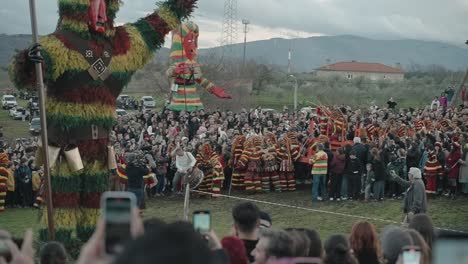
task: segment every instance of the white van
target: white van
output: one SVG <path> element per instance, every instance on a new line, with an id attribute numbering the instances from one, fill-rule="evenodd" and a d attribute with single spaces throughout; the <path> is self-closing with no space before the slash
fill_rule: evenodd
<path id="1" fill-rule="evenodd" d="M 151 96 L 143 96 L 142 95 L 141 100 L 143 107 L 148 108 L 152 108 L 156 107 L 156 103 L 153 97 Z"/>
<path id="2" fill-rule="evenodd" d="M 18 105 L 16 99 L 13 95 L 3 95 L 2 98 L 2 108 L 5 109 L 9 109 L 17 106 Z"/>

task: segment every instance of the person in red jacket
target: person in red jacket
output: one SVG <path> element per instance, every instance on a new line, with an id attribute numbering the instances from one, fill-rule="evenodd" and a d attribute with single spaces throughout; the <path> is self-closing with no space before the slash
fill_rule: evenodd
<path id="1" fill-rule="evenodd" d="M 452 149 L 449 155 L 447 156 L 446 161 L 446 175 L 448 179 L 448 183 L 450 190 L 450 196 L 454 199 L 456 194 L 457 186 L 457 180 L 459 176 L 460 168 L 460 166 L 459 161 L 461 157 L 460 144 L 457 142 L 453 142 L 452 145 Z"/>
<path id="2" fill-rule="evenodd" d="M 330 201 L 332 201 L 336 199 L 338 202 L 341 198 L 341 186 L 342 178 L 344 173 L 346 162 L 346 158 L 344 150 L 344 148 L 339 148 L 333 157 L 330 168 L 331 175 L 330 180 L 331 182 Z"/>

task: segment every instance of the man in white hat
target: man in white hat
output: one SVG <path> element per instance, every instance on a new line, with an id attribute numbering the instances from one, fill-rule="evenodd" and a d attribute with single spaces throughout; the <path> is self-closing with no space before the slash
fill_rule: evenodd
<path id="1" fill-rule="evenodd" d="M 409 182 L 396 175 L 395 171 L 390 171 L 391 177 L 392 179 L 401 185 L 408 188 L 405 195 L 403 208 L 405 216 L 405 220 L 408 224 L 416 213 L 417 214 L 426 213 L 427 209 L 427 199 L 426 195 L 424 182 L 422 181 L 422 177 L 421 172 L 419 168 L 411 167 L 408 173 Z"/>

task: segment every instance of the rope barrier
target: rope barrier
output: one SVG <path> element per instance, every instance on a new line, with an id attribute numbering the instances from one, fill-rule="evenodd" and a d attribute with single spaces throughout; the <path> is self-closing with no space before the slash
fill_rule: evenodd
<path id="1" fill-rule="evenodd" d="M 191 192 L 208 195 L 212 195 L 216 197 L 221 197 L 239 200 L 244 201 L 248 201 L 256 203 L 269 205 L 287 208 L 292 209 L 307 211 L 333 215 L 359 219 L 376 221 L 381 222 L 392 224 L 401 225 L 402 223 L 397 221 L 377 218 L 357 215 L 348 214 L 316 209 L 310 208 L 278 203 L 247 198 L 243 197 L 239 197 L 228 195 L 218 194 L 196 190 L 191 190 Z M 464 234 L 468 234 L 468 231 L 463 231 L 445 228 L 435 227 L 437 229 L 442 231 L 446 231 Z"/>

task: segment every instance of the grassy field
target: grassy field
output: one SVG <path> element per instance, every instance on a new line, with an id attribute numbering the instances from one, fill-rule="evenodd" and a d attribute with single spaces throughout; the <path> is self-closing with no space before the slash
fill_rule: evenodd
<path id="1" fill-rule="evenodd" d="M 269 204 L 257 203 L 261 209 L 271 214 L 274 226 L 279 228 L 292 227 L 311 227 L 317 229 L 323 238 L 336 233 L 349 233 L 354 222 L 361 219 L 350 215 L 386 220 L 391 222 L 380 221 L 375 219 L 368 220 L 376 225 L 379 230 L 392 222 L 398 222 L 402 220 L 401 207 L 402 201 L 394 200 L 367 203 L 359 202 L 311 202 L 311 194 L 307 189 L 291 193 L 275 193 L 246 196 L 239 193 L 233 193 L 233 196 L 306 208 L 307 209 L 294 209 Z M 432 217 L 436 227 L 454 229 L 468 232 L 468 211 L 468 198 L 460 198 L 454 201 L 443 198 L 429 199 L 429 213 Z M 239 200 L 228 198 L 209 199 L 205 197 L 191 200 L 191 211 L 206 209 L 211 210 L 213 227 L 220 236 L 228 235 L 231 230 L 231 209 Z M 145 213 L 145 218 L 158 218 L 168 222 L 183 219 L 183 197 L 167 197 L 157 199 L 150 199 L 147 204 L 147 209 Z M 17 236 L 21 235 L 27 227 L 32 227 L 37 230 L 39 226 L 38 219 L 38 211 L 34 209 L 7 209 L 0 217 L 0 229 L 8 229 Z M 337 215 L 332 213 L 338 213 L 346 215 Z"/>
<path id="2" fill-rule="evenodd" d="M 13 120 L 9 115 L 9 111 L 0 108 L 0 124 L 3 128 L 4 139 L 11 141 L 17 138 L 26 137 L 30 136 L 28 129 L 29 129 L 29 122 L 27 121 L 24 122 L 20 120 Z M 24 107 L 28 103 L 24 100 L 17 99 L 18 104 Z"/>

